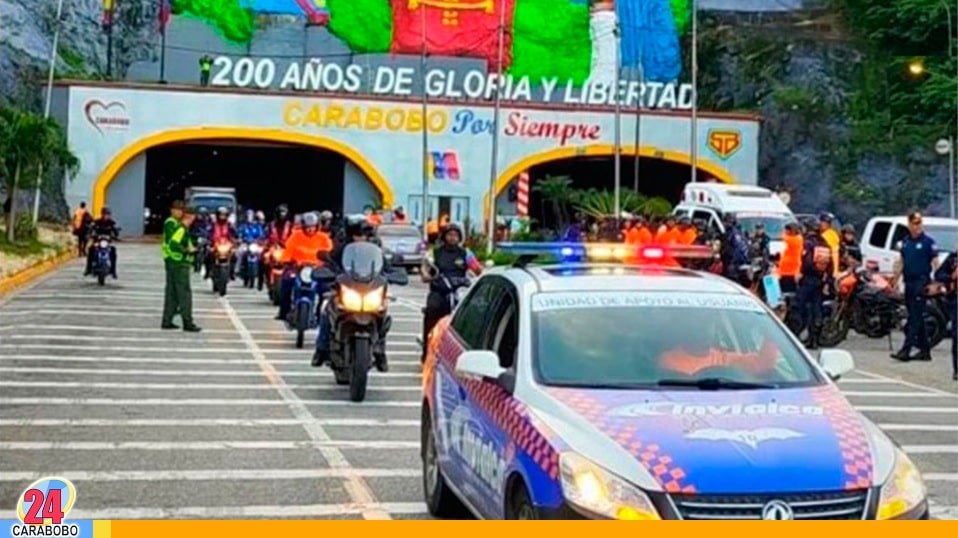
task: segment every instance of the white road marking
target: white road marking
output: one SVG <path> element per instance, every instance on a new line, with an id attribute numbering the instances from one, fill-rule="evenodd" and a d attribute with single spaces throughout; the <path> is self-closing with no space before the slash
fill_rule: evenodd
<path id="1" fill-rule="evenodd" d="M 72 356 L 41 354 L 18 354 L 14 355 L 0 355 L 0 361 L 40 361 L 106 363 L 104 362 L 162 364 L 206 364 L 235 365 L 240 364 L 253 366 L 256 364 L 249 359 L 204 358 L 156 357 L 91 356 Z M 270 363 L 280 365 L 296 365 L 309 366 L 310 350 L 305 350 L 294 350 L 301 357 L 297 359 L 269 359 Z M 388 350 L 388 357 L 403 356 L 420 356 L 420 352 Z M 421 365 L 420 360 L 390 360 L 390 365 Z M 234 354 L 243 355 L 247 354 L 246 350 L 239 350 Z M 263 350 L 267 353 L 274 353 L 276 350 Z M 231 354 L 229 351 L 222 354 Z M 158 352 L 163 350 L 157 348 Z"/>
<path id="2" fill-rule="evenodd" d="M 283 377 L 269 361 L 242 320 L 225 298 L 222 304 L 232 324 L 268 380 L 277 390 L 295 417 L 304 421 L 315 418 L 305 404 L 292 389 L 287 386 Z M 347 478 L 344 486 L 353 502 L 365 505 L 375 504 L 376 499 L 371 487 L 361 477 Z M 343 453 L 334 446 L 317 446 L 331 468 L 351 468 L 351 465 Z M 328 443 L 331 438 L 321 425 L 314 422 L 307 422 L 302 425 L 307 434 L 314 443 Z M 391 518 L 387 511 L 376 509 L 362 511 L 363 519 L 387 520 Z"/>
<path id="3" fill-rule="evenodd" d="M 920 407 L 898 406 L 882 406 L 856 405 L 855 408 L 862 412 L 886 412 L 901 413 L 905 414 L 910 413 L 946 413 L 944 414 L 958 413 L 958 408 L 942 407 Z"/>
<path id="4" fill-rule="evenodd" d="M 915 431 L 938 432 L 958 432 L 958 425 L 945 425 L 898 423 L 882 423 L 877 426 L 886 431 Z"/>
<path id="5" fill-rule="evenodd" d="M 295 505 L 273 506 L 223 506 L 205 507 L 201 506 L 170 508 L 120 508 L 122 507 L 94 510 L 71 510 L 70 515 L 71 520 L 151 520 L 184 519 L 252 519 L 303 518 L 349 515 L 365 515 L 370 513 L 393 514 L 410 514 L 419 515 L 427 513 L 424 503 L 345 503 L 339 504 Z M 9 519 L 16 519 L 12 512 L 9 512 Z"/>
<path id="6" fill-rule="evenodd" d="M 223 399 L 119 399 L 97 398 L 0 398 L 0 405 L 27 405 L 42 406 L 49 405 L 88 406 L 96 405 L 107 406 L 257 406 L 265 406 L 290 405 L 282 399 L 274 400 L 260 400 L 245 398 Z M 371 401 L 357 403 L 349 402 L 344 391 L 344 400 L 300 400 L 301 404 L 338 407 L 421 407 L 421 401 L 387 401 L 383 402 Z"/>
<path id="7" fill-rule="evenodd" d="M 958 445 L 952 445 L 903 445 L 901 449 L 910 454 L 958 454 Z"/>
<path id="8" fill-rule="evenodd" d="M 898 391 L 841 391 L 847 397 L 869 397 L 892 398 L 949 398 L 950 396 L 946 394 L 942 394 L 925 391 L 914 391 L 910 392 Z"/>
<path id="9" fill-rule="evenodd" d="M 224 419 L 220 418 L 206 419 L 199 418 L 189 419 L 103 419 L 78 418 L 74 419 L 0 419 L 0 426 L 37 427 L 186 427 L 209 426 L 239 426 L 246 427 L 269 426 L 293 426 L 312 422 L 324 426 L 367 427 L 420 427 L 420 420 L 380 419 L 354 419 L 350 418 L 336 419 L 266 419 Z"/>
<path id="10" fill-rule="evenodd" d="M 73 441 L 51 442 L 35 441 L 13 442 L 0 441 L 0 450 L 60 450 L 93 451 L 132 450 L 155 451 L 266 450 L 288 450 L 316 448 L 324 452 L 337 451 L 342 448 L 350 449 L 397 450 L 420 449 L 419 441 L 341 441 L 323 440 L 325 441 L 200 441 L 166 442 L 155 441 L 141 442 L 89 442 Z M 314 423 L 303 423 L 304 427 L 321 427 Z M 332 468 L 350 468 L 348 463 L 344 466 L 336 466 Z"/>
<path id="11" fill-rule="evenodd" d="M 48 325 L 26 324 L 15 324 L 11 325 L 0 325 L 0 330 L 35 330 L 47 333 L 53 333 L 59 331 L 84 331 L 105 334 L 113 332 L 140 333 L 152 333 L 170 335 L 170 331 L 161 329 L 157 326 L 153 327 L 143 327 L 139 328 L 133 327 L 102 326 L 94 325 Z M 287 335 L 291 333 L 282 329 L 256 330 L 249 329 L 249 334 L 278 335 Z M 237 336 L 237 331 L 233 329 L 204 328 L 202 335 L 211 334 L 227 334 Z M 391 331 L 389 335 L 398 335 L 420 337 L 421 333 L 395 332 Z"/>
<path id="12" fill-rule="evenodd" d="M 865 378 L 852 378 L 844 377 L 837 383 L 840 387 L 846 384 L 897 384 L 897 382 L 892 380 L 881 379 Z"/>
<path id="13" fill-rule="evenodd" d="M 227 384 L 205 383 L 188 384 L 176 383 L 124 383 L 102 382 L 43 382 L 21 381 L 0 381 L 0 387 L 18 387 L 25 388 L 29 387 L 44 388 L 88 388 L 111 389 L 150 390 L 275 390 L 275 387 L 269 384 Z M 418 392 L 422 390 L 421 385 L 408 385 L 404 386 L 395 386 L 369 387 L 368 390 L 374 392 Z M 335 389 L 341 392 L 342 388 L 332 384 L 326 385 L 307 385 L 287 384 L 290 389 L 329 390 Z"/>
<path id="14" fill-rule="evenodd" d="M 246 480 L 279 480 L 369 477 L 396 478 L 417 478 L 422 476 L 421 469 L 366 469 L 344 468 L 325 468 L 321 469 L 256 469 L 242 470 L 232 469 L 210 470 L 170 470 L 148 471 L 57 471 L 58 476 L 68 477 L 72 481 L 89 481 L 106 482 L 129 481 L 187 481 Z M 0 477 L 0 482 L 31 482 L 49 475 L 41 472 L 18 472 L 4 471 Z"/>
<path id="15" fill-rule="evenodd" d="M 895 383 L 912 388 L 946 395 L 958 398 L 958 393 L 951 392 L 899 379 L 863 370 L 856 370 L 856 372 L 874 379 L 880 379 Z"/>
<path id="16" fill-rule="evenodd" d="M 924 480 L 929 481 L 939 481 L 954 482 L 958 482 L 958 473 L 924 473 L 923 476 Z"/>
<path id="17" fill-rule="evenodd" d="M 176 377 L 184 376 L 195 377 L 254 377 L 261 378 L 263 374 L 259 371 L 225 370 L 204 370 L 200 369 L 182 370 L 113 369 L 52 368 L 44 367 L 21 367 L 0 367 L 0 372 L 17 373 L 46 373 L 84 375 L 88 374 L 99 375 L 123 375 L 130 376 L 134 375 Z M 399 372 L 391 371 L 384 375 L 393 378 L 421 378 L 421 372 Z M 298 372 L 283 372 L 283 377 L 300 377 L 307 376 L 314 379 L 318 372 L 314 369 L 310 371 L 305 370 Z M 191 360 L 185 360 L 181 362 L 195 362 Z M 0 356 L 0 361 L 5 360 Z"/>
<path id="18" fill-rule="evenodd" d="M 30 341 L 40 340 L 45 341 L 58 341 L 83 342 L 87 341 L 100 342 L 153 342 L 163 344 L 169 344 L 171 338 L 153 337 L 128 337 L 50 334 L 20 334 L 0 337 L 0 341 L 17 341 L 21 340 Z M 209 338 L 205 339 L 193 338 L 178 338 L 179 342 L 188 341 L 206 345 L 211 344 L 230 344 L 234 345 L 238 342 L 235 338 Z M 258 344 L 278 345 L 291 346 L 293 342 L 291 337 L 284 339 L 256 339 Z M 392 340 L 387 342 L 387 346 L 405 347 L 414 346 L 419 347 L 415 341 Z M 407 333 L 396 335 L 390 333 L 390 337 L 419 337 L 419 333 Z"/>
<path id="19" fill-rule="evenodd" d="M 146 352 L 154 352 L 166 354 L 236 354 L 245 355 L 249 353 L 246 348 L 206 348 L 202 347 L 182 348 L 156 348 L 132 346 L 92 346 L 49 344 L 0 344 L 0 349 L 6 350 L 31 349 L 39 350 L 90 351 L 115 352 L 136 352 L 140 354 Z M 309 350 L 291 348 L 293 349 L 266 349 L 262 351 L 272 354 L 293 354 L 302 356 L 309 355 Z M 420 356 L 420 351 L 391 351 L 389 355 Z"/>

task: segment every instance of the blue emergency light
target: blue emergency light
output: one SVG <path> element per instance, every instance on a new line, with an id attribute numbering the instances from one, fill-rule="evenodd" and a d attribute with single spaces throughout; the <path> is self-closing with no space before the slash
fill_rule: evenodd
<path id="1" fill-rule="evenodd" d="M 711 257 L 714 253 L 710 247 L 685 245 L 647 245 L 643 246 L 619 243 L 527 242 L 520 243 L 501 243 L 497 245 L 497 250 L 524 258 L 526 262 L 537 257 L 545 256 L 555 258 L 559 263 L 582 262 L 629 262 L 652 265 L 664 262 L 669 258 L 676 259 L 703 258 Z"/>

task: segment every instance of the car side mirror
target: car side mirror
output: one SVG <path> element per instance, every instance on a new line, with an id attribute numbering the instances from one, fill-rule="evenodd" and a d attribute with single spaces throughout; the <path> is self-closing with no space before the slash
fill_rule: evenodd
<path id="1" fill-rule="evenodd" d="M 818 361 L 823 369 L 833 381 L 837 381 L 842 376 L 854 370 L 855 366 L 853 357 L 850 353 L 844 350 L 836 349 L 825 349 L 820 352 Z"/>
<path id="2" fill-rule="evenodd" d="M 457 376 L 497 380 L 506 371 L 499 365 L 499 358 L 496 353 L 486 350 L 474 350 L 465 352 L 458 358 L 455 371 Z"/>
<path id="3" fill-rule="evenodd" d="M 394 270 L 386 274 L 387 283 L 403 286 L 408 284 L 409 280 L 408 276 L 405 270 Z"/>

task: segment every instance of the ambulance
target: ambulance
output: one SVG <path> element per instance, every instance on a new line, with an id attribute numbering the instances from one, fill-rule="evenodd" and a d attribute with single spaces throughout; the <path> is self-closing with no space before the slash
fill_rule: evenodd
<path id="1" fill-rule="evenodd" d="M 708 229 L 722 233 L 726 232 L 722 221 L 726 215 L 733 215 L 744 233 L 752 235 L 757 224 L 763 224 L 766 232 L 771 239 L 770 250 L 772 255 L 781 253 L 785 247 L 782 238 L 787 223 L 795 220 L 795 216 L 778 194 L 762 187 L 741 185 L 732 185 L 717 183 L 690 183 L 685 186 L 680 202 L 672 212 L 677 218 L 687 216 L 694 221 L 699 219 L 705 222 Z"/>

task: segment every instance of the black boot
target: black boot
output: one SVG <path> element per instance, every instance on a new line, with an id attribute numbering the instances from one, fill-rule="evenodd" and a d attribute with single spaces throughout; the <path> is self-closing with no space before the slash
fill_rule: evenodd
<path id="1" fill-rule="evenodd" d="M 910 360 L 910 348 L 906 346 L 901 348 L 898 352 L 891 354 L 890 357 L 894 359 L 899 361 L 906 362 Z"/>
<path id="2" fill-rule="evenodd" d="M 911 360 L 920 361 L 931 361 L 932 357 L 929 350 L 920 350 L 918 354 L 911 358 Z"/>
<path id="3" fill-rule="evenodd" d="M 388 372 L 388 362 L 385 351 L 384 351 L 374 353 L 374 365 L 376 369 L 380 372 Z"/>
<path id="4" fill-rule="evenodd" d="M 311 363 L 311 367 L 322 367 L 325 363 L 330 362 L 330 355 L 329 351 L 325 351 L 317 349 L 314 353 Z"/>

